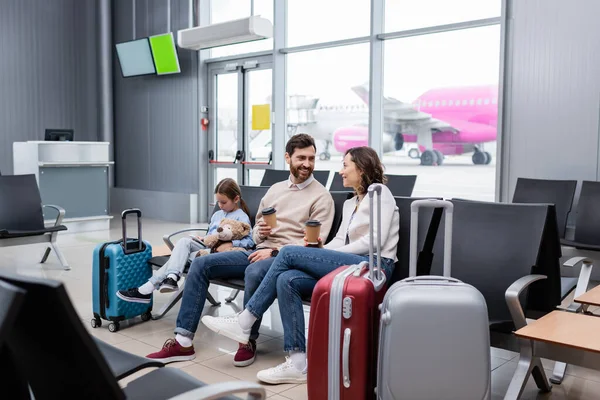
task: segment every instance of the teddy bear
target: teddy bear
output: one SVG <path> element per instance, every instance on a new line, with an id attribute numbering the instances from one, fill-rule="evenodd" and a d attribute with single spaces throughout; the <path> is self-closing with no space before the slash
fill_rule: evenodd
<path id="1" fill-rule="evenodd" d="M 233 247 L 232 242 L 234 240 L 240 240 L 250 234 L 250 227 L 247 223 L 231 219 L 223 218 L 220 223 L 216 234 L 208 235 L 204 237 L 203 242 L 207 249 L 204 249 L 197 252 L 196 257 L 202 256 L 213 253 L 229 251 L 246 250 L 245 248 Z"/>

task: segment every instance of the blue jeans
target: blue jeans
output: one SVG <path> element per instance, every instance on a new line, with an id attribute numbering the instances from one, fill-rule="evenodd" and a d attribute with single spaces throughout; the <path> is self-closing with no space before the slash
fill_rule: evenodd
<path id="1" fill-rule="evenodd" d="M 248 256 L 251 252 L 234 251 L 217 253 L 195 258 L 188 272 L 180 310 L 177 319 L 175 333 L 193 339 L 199 323 L 207 296 L 206 296 L 211 279 L 227 279 L 236 278 L 240 279 L 244 278 L 246 270 L 268 270 L 273 260 L 272 258 L 260 261 L 250 264 Z"/>
<path id="2" fill-rule="evenodd" d="M 244 307 L 259 319 L 275 300 L 279 296 L 279 305 L 284 331 L 284 350 L 289 351 L 306 351 L 305 339 L 304 316 L 301 296 L 312 290 L 316 281 L 342 265 L 356 264 L 368 260 L 368 256 L 344 253 L 333 250 L 295 246 L 283 247 L 257 289 Z M 387 277 L 391 277 L 394 267 L 394 262 L 390 259 L 382 258 L 382 267 Z"/>

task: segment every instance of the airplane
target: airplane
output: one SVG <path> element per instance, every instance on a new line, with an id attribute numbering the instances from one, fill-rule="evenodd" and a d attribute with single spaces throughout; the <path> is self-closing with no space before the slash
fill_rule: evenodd
<path id="1" fill-rule="evenodd" d="M 384 125 L 383 152 L 400 151 L 406 143 L 417 143 L 420 153 L 421 165 L 442 165 L 445 155 L 459 155 L 473 151 L 472 162 L 477 165 L 490 164 L 492 155 L 480 149 L 481 144 L 495 141 L 497 133 L 498 97 L 498 89 L 496 85 L 439 88 L 430 90 L 422 94 L 411 104 L 389 97 L 384 97 L 383 102 Z M 351 147 L 368 145 L 368 119 L 360 123 L 350 123 L 333 131 L 333 143 L 336 150 L 343 153 Z M 368 105 L 368 84 L 351 87 L 355 93 Z M 412 149 L 410 154 L 414 157 Z"/>

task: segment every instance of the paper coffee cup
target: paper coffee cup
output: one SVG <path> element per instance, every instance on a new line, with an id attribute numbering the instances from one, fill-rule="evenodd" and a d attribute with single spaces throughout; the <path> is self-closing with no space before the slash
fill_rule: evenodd
<path id="1" fill-rule="evenodd" d="M 275 228 L 277 225 L 276 211 L 273 207 L 269 207 L 262 210 L 262 215 L 264 222 L 272 228 Z"/>
<path id="2" fill-rule="evenodd" d="M 308 245 L 309 244 L 316 245 L 318 244 L 318 240 L 320 233 L 321 224 L 320 221 L 316 220 L 308 220 L 305 225 L 306 237 Z"/>

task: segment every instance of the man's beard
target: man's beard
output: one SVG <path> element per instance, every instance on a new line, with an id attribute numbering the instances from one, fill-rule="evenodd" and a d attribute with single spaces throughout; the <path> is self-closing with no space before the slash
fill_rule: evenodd
<path id="1" fill-rule="evenodd" d="M 297 179 L 302 179 L 300 173 L 301 170 L 307 171 L 306 177 L 303 180 L 309 179 L 308 178 L 312 172 L 312 169 L 308 168 L 300 167 L 300 168 L 290 165 L 290 173 Z"/>

